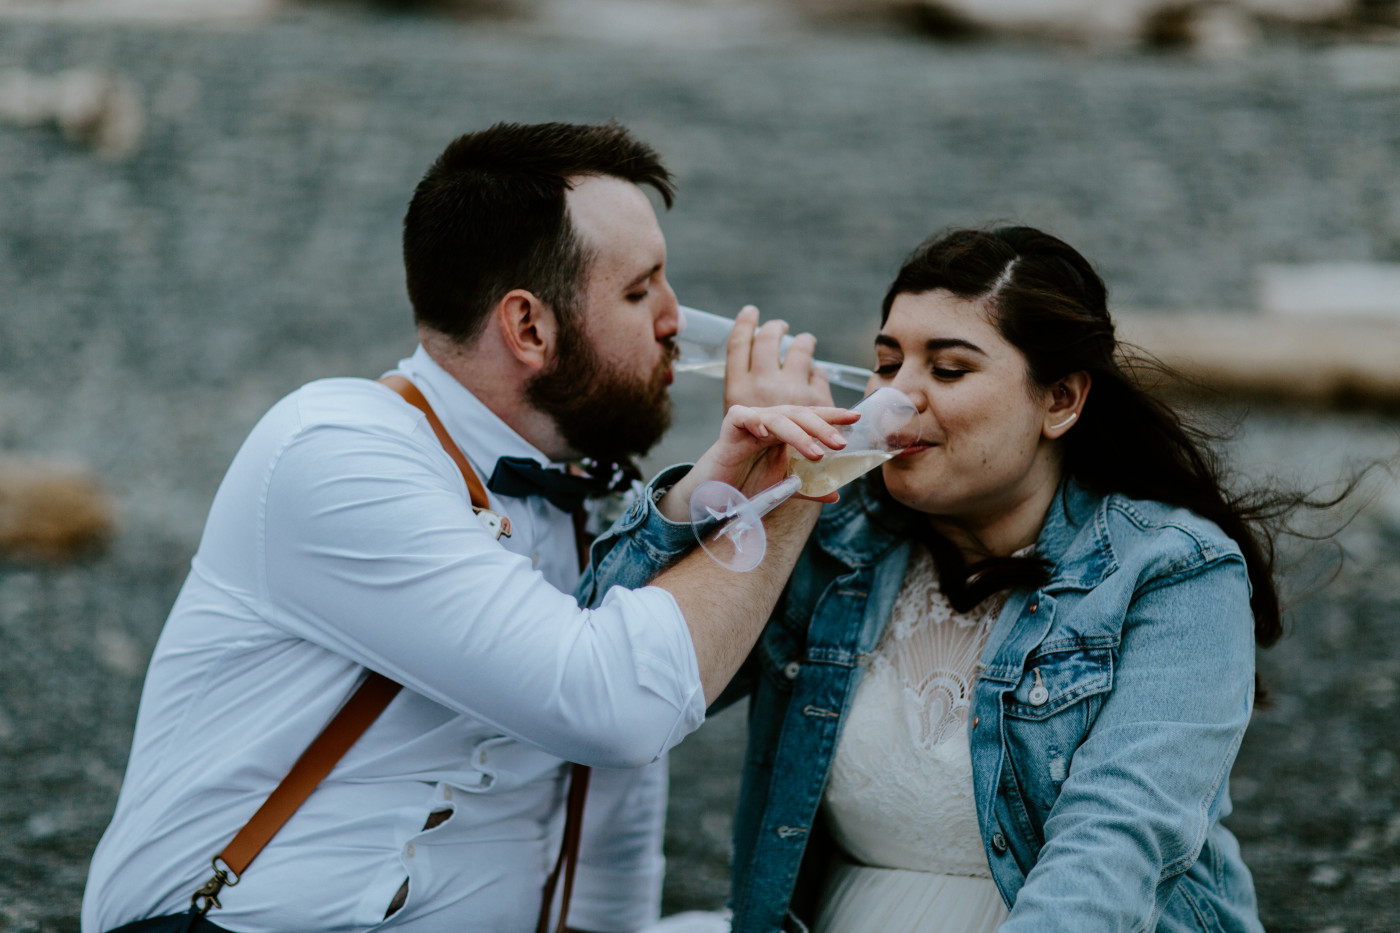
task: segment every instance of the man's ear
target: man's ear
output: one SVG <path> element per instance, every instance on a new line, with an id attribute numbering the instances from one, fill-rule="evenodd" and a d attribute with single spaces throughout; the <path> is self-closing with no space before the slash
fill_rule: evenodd
<path id="1" fill-rule="evenodd" d="M 1048 439 L 1057 439 L 1069 431 L 1080 416 L 1091 387 L 1091 377 L 1087 371 L 1079 371 L 1068 375 L 1057 381 L 1051 388 L 1051 399 L 1043 422 L 1042 433 Z"/>
<path id="2" fill-rule="evenodd" d="M 557 321 L 551 308 L 528 290 L 516 289 L 507 293 L 495 307 L 494 318 L 499 328 L 503 342 L 511 354 L 522 364 L 537 371 L 542 370 L 552 356 L 557 340 Z"/>

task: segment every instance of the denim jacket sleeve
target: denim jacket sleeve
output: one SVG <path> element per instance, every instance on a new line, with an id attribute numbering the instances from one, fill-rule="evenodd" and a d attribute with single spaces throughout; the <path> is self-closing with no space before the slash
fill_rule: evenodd
<path id="1" fill-rule="evenodd" d="M 1248 722 L 1253 698 L 1253 623 L 1246 572 L 1240 555 L 1217 552 L 1163 568 L 1142 583 L 1132 595 L 1115 664 L 1114 685 L 1081 746 L 1073 754 L 1071 766 L 1044 825 L 1045 842 L 1016 899 L 1003 933 L 1050 929 L 1091 931 L 1154 930 L 1180 879 L 1200 855 L 1209 830 L 1228 807 L 1227 779 Z"/>
<path id="2" fill-rule="evenodd" d="M 694 546 L 696 542 L 690 524 L 673 522 L 661 514 L 656 502 L 690 469 L 691 464 L 679 464 L 665 469 L 658 474 L 619 519 L 591 545 L 589 562 L 574 593 L 581 607 L 590 608 L 600 603 L 610 588 L 617 586 L 634 589 L 647 585 L 651 579 Z"/>

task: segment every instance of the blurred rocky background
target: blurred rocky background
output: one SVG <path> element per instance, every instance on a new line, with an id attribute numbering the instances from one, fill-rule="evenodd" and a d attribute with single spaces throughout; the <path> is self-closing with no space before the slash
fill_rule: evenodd
<path id="1" fill-rule="evenodd" d="M 826 358 L 866 362 L 880 296 L 904 252 L 929 232 L 950 225 L 1016 220 L 1056 231 L 1094 260 L 1108 281 L 1128 334 L 1196 380 L 1174 388 L 1204 421 L 1235 434 L 1224 450 L 1241 474 L 1320 488 L 1400 452 L 1400 35 L 1397 0 L 887 0 L 422 0 L 417 3 L 243 0 L 0 0 L 0 931 L 74 931 L 88 857 L 115 804 L 146 660 L 185 571 L 218 480 L 246 432 L 272 401 L 309 378 L 377 374 L 413 348 L 398 259 L 398 223 L 417 177 L 453 135 L 500 120 L 621 120 L 658 147 L 679 176 L 680 202 L 665 216 L 674 284 L 685 303 L 727 314 L 750 302 L 818 334 Z M 1400 924 L 1400 496 L 1382 468 L 1345 509 L 1309 520 L 1330 542 L 1287 541 L 1280 555 L 1291 605 L 1289 637 L 1259 660 L 1277 702 L 1257 715 L 1233 775 L 1234 827 L 1256 876 L 1266 926 L 1276 933 L 1395 931 Z M 675 754 L 667 909 L 720 906 L 744 714 L 732 709 L 711 721 Z M 648 460 L 651 468 L 700 451 L 721 413 L 718 385 L 685 376 L 676 383 L 677 428 Z"/>

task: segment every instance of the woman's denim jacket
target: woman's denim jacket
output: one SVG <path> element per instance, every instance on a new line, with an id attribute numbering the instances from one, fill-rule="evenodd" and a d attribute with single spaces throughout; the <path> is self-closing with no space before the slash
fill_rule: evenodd
<path id="1" fill-rule="evenodd" d="M 1002 931 L 1261 931 L 1252 882 L 1234 837 L 1219 822 L 1231 810 L 1226 781 L 1250 716 L 1253 694 L 1253 625 L 1245 566 L 1237 545 L 1213 524 L 1181 509 L 1116 495 L 1098 496 L 1065 482 L 1047 516 L 1036 550 L 1053 564 L 1050 581 L 1035 591 L 1010 592 L 981 655 L 969 719 L 975 803 L 992 878 L 1012 912 Z M 720 702 L 750 692 L 749 741 L 735 828 L 732 900 L 735 933 L 799 928 L 811 917 L 801 901 L 820 885 L 819 853 L 827 851 L 818 807 L 845 716 L 901 586 L 911 545 L 888 531 L 859 483 L 843 490 L 843 501 L 827 507 L 754 654 Z M 594 567 L 581 584 L 582 600 L 596 602 L 611 585 L 639 586 L 694 542 L 688 527 L 664 520 L 651 503 L 679 474 L 668 470 L 594 548 Z"/>

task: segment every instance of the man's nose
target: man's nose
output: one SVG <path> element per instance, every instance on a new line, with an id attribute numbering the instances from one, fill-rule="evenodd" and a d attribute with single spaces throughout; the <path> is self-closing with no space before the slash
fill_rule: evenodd
<path id="1" fill-rule="evenodd" d="M 659 289 L 658 303 L 654 311 L 654 331 L 656 339 L 663 340 L 675 337 L 679 331 L 679 305 L 676 295 L 667 282 L 663 280 Z"/>

